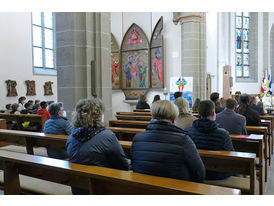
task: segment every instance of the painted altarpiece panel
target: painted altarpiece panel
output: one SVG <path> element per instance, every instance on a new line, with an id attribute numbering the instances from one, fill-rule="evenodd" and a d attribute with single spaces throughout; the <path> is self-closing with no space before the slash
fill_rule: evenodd
<path id="1" fill-rule="evenodd" d="M 119 58 L 120 54 L 119 55 L 119 50 L 118 43 L 112 33 L 111 36 L 111 73 L 112 85 L 112 89 L 119 89 L 120 87 L 120 62 Z"/>
<path id="2" fill-rule="evenodd" d="M 122 43 L 121 50 L 121 67 L 122 89 L 123 89 L 127 99 L 136 99 L 142 93 L 146 93 L 146 90 L 150 88 L 150 82 L 149 51 L 149 47 L 148 40 L 145 34 L 141 28 L 137 25 L 133 23 L 124 36 Z M 130 91 L 124 91 L 126 90 L 132 90 Z"/>
<path id="3" fill-rule="evenodd" d="M 158 21 L 154 29 L 151 38 L 150 45 L 150 49 L 151 77 L 151 87 L 154 88 L 163 88 L 164 86 L 164 68 L 163 53 L 164 55 L 163 46 L 163 38 L 162 34 L 163 24 L 163 17 L 161 17 Z"/>

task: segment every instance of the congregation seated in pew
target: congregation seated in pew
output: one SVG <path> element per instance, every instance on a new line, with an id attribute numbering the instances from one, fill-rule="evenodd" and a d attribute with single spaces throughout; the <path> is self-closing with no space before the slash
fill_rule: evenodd
<path id="1" fill-rule="evenodd" d="M 252 109 L 250 108 L 249 103 L 250 100 L 248 95 L 246 94 L 244 94 L 239 97 L 240 104 L 237 110 L 238 113 L 246 117 L 246 125 L 249 126 L 260 126 L 262 125 L 260 117 L 258 113 Z"/>
<path id="2" fill-rule="evenodd" d="M 147 104 L 147 99 L 145 95 L 140 95 L 138 99 L 138 101 L 136 105 L 136 109 L 150 109 L 150 107 L 148 103 Z"/>
<path id="3" fill-rule="evenodd" d="M 237 104 L 237 101 L 234 99 L 230 98 L 226 100 L 226 106 L 225 110 L 221 112 L 216 115 L 216 121 L 219 125 L 220 127 L 225 129 L 231 134 L 247 135 L 246 126 L 246 120 L 245 116 L 239 114 L 235 112 Z"/>
<path id="4" fill-rule="evenodd" d="M 63 104 L 59 102 L 55 103 L 52 103 L 48 108 L 50 116 L 50 119 L 45 122 L 44 128 L 44 132 L 46 133 L 53 134 L 65 135 L 69 135 L 71 134 L 73 130 L 73 126 L 69 120 L 65 117 L 63 117 L 63 110 L 64 112 Z M 65 150 L 60 150 L 49 148 L 47 148 L 47 153 L 49 157 L 53 158 L 62 159 L 66 159 L 68 158 L 67 151 Z M 41 103 L 44 107 L 48 104 L 43 105 L 41 101 Z"/>
<path id="5" fill-rule="evenodd" d="M 222 128 L 219 128 L 215 120 L 216 115 L 215 110 L 215 105 L 213 101 L 209 100 L 203 100 L 200 104 L 198 110 L 201 117 L 193 122 L 192 127 L 186 128 L 186 129 L 191 135 L 191 137 L 195 144 L 198 149 L 211 150 L 220 150 L 235 151 L 230 137 L 229 132 Z M 206 174 L 206 180 L 219 180 L 227 178 L 232 175 L 228 174 L 219 172 L 208 171 L 207 169 Z"/>
<path id="6" fill-rule="evenodd" d="M 174 103 L 176 104 L 179 110 L 179 114 L 175 121 L 175 125 L 182 128 L 183 129 L 187 128 L 191 126 L 192 126 L 193 121 L 197 119 L 197 118 L 190 114 L 189 106 L 189 102 L 185 99 L 181 97 L 177 97 L 179 98 L 176 98 Z"/>
<path id="7" fill-rule="evenodd" d="M 89 99 L 84 99 L 79 101 L 76 106 L 73 115 L 72 119 L 74 127 L 75 128 L 72 133 L 69 137 L 66 144 L 67 149 L 67 153 L 69 157 L 69 161 L 74 163 L 78 163 L 88 165 L 93 165 L 117 169 L 125 170 L 129 170 L 129 163 L 123 150 L 116 136 L 112 131 L 108 130 L 103 126 L 102 119 L 104 108 L 103 102 L 97 98 L 93 98 Z M 72 187 L 72 194 L 89 194 L 89 191 L 88 191 Z"/>
<path id="8" fill-rule="evenodd" d="M 187 132 L 172 123 L 179 114 L 178 107 L 168 100 L 160 100 L 152 104 L 151 110 L 153 119 L 147 127 L 146 131 L 138 133 L 134 138 L 131 149 L 131 158 L 132 168 L 134 172 L 178 179 L 199 182 L 203 182 L 205 175 L 205 167 L 199 155 L 195 145 L 189 136 Z"/>

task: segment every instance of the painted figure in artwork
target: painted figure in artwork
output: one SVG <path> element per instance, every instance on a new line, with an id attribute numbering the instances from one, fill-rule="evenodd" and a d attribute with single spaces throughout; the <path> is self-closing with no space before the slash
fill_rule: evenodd
<path id="1" fill-rule="evenodd" d="M 154 76 L 158 76 L 158 78 L 161 84 L 162 84 L 163 81 L 162 76 L 162 61 L 161 48 L 157 48 L 155 52 L 155 56 L 153 60 L 153 70 Z"/>
<path id="2" fill-rule="evenodd" d="M 147 69 L 147 65 L 146 67 L 142 61 L 140 61 L 138 65 L 139 81 L 139 87 L 141 88 L 145 88 L 146 86 L 146 79 Z"/>
<path id="3" fill-rule="evenodd" d="M 132 53 L 128 55 L 127 54 L 123 54 L 127 56 L 128 60 L 124 67 L 124 71 L 126 76 L 126 87 L 134 88 L 138 88 L 138 65 L 139 57 L 144 53 L 133 52 Z"/>
<path id="4" fill-rule="evenodd" d="M 111 68 L 112 80 L 112 84 L 114 84 L 116 86 L 120 85 L 119 84 L 119 78 L 118 80 L 119 76 L 119 60 L 113 58 L 112 60 L 111 58 Z"/>
<path id="5" fill-rule="evenodd" d="M 7 85 L 7 92 L 8 90 L 7 96 L 16 96 L 18 95 L 17 92 L 16 88 L 17 84 L 17 82 L 12 80 L 7 80 L 5 81 Z"/>

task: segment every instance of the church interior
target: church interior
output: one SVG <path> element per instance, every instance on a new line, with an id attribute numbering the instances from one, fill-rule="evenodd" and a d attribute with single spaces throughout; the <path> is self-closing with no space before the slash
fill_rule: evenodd
<path id="1" fill-rule="evenodd" d="M 0 86 L 0 195 L 79 195 L 83 194 L 106 195 L 199 195 L 274 195 L 274 140 L 274 105 L 272 77 L 274 73 L 274 12 L 106 12 L 23 12 L 0 12 Z"/>

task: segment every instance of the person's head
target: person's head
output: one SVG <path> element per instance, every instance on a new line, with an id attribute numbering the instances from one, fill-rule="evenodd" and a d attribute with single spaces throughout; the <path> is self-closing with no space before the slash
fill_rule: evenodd
<path id="1" fill-rule="evenodd" d="M 178 97 L 182 97 L 182 92 L 178 91 L 174 93 L 174 98 L 177 99 Z"/>
<path id="2" fill-rule="evenodd" d="M 138 99 L 138 102 L 142 103 L 146 103 L 147 101 L 147 99 L 145 95 L 140 95 Z"/>
<path id="3" fill-rule="evenodd" d="M 27 98 L 23 96 L 18 99 L 18 103 L 21 103 L 23 106 L 26 99 Z"/>
<path id="4" fill-rule="evenodd" d="M 37 110 L 41 108 L 40 105 L 41 104 L 34 104 L 33 106 L 33 110 Z"/>
<path id="5" fill-rule="evenodd" d="M 27 110 L 32 109 L 32 104 L 28 102 L 24 104 L 25 109 L 29 109 Z"/>
<path id="6" fill-rule="evenodd" d="M 30 103 L 32 106 L 34 102 L 33 100 L 29 100 L 28 103 Z"/>
<path id="7" fill-rule="evenodd" d="M 196 98 L 193 105 L 192 110 L 195 111 L 193 110 L 197 111 L 200 103 L 200 98 Z"/>
<path id="8" fill-rule="evenodd" d="M 213 92 L 210 96 L 210 98 L 214 103 L 218 101 L 219 99 L 219 93 L 217 92 Z"/>
<path id="9" fill-rule="evenodd" d="M 248 104 L 250 100 L 248 95 L 247 94 L 243 94 L 242 96 L 241 94 L 239 101 L 240 99 L 240 104 L 244 104 L 248 105 Z"/>
<path id="10" fill-rule="evenodd" d="M 160 95 L 155 95 L 153 101 L 153 103 L 159 100 L 160 100 Z"/>
<path id="11" fill-rule="evenodd" d="M 11 104 L 6 104 L 6 106 L 5 106 L 7 110 L 10 110 L 11 108 Z"/>
<path id="12" fill-rule="evenodd" d="M 254 96 L 248 95 L 250 100 L 249 103 L 250 107 L 251 106 L 254 104 L 256 104 L 256 97 Z"/>
<path id="13" fill-rule="evenodd" d="M 75 128 L 80 127 L 89 127 L 87 126 L 94 127 L 99 127 L 103 126 L 102 120 L 102 116 L 104 111 L 104 105 L 101 99 L 97 98 L 88 98 L 90 99 L 85 99 L 79 100 L 72 115 L 72 121 L 74 125 Z"/>
<path id="14" fill-rule="evenodd" d="M 55 102 L 57 103 L 52 103 L 48 108 L 48 113 L 49 111 L 50 115 L 59 116 L 57 115 L 62 116 L 63 116 L 63 110 L 64 112 L 63 103 L 59 102 Z"/>
<path id="15" fill-rule="evenodd" d="M 237 105 L 237 101 L 235 99 L 231 98 L 227 99 L 225 104 L 227 109 L 234 110 L 235 110 Z"/>
<path id="16" fill-rule="evenodd" d="M 258 102 L 257 106 L 264 108 L 263 107 L 263 102 L 259 101 L 261 102 Z"/>
<path id="17" fill-rule="evenodd" d="M 179 115 L 189 114 L 189 102 L 185 99 L 181 97 L 177 97 L 179 98 L 175 99 L 175 102 L 174 102 L 177 106 L 179 110 Z"/>
<path id="18" fill-rule="evenodd" d="M 34 104 L 40 104 L 40 100 L 35 100 Z"/>
<path id="19" fill-rule="evenodd" d="M 48 105 L 46 101 L 42 101 L 40 104 L 40 106 L 42 109 L 46 109 Z"/>
<path id="20" fill-rule="evenodd" d="M 173 103 L 167 100 L 161 100 L 154 102 L 151 107 L 152 118 L 154 119 L 163 120 L 167 120 L 172 122 L 173 121 L 178 117 L 179 113 L 178 107 Z"/>
<path id="21" fill-rule="evenodd" d="M 12 112 L 13 111 L 17 111 L 17 110 L 19 106 L 19 104 L 15 103 L 11 105 Z"/>
<path id="22" fill-rule="evenodd" d="M 216 116 L 215 111 L 215 105 L 213 101 L 209 100 L 203 100 L 202 102 L 201 100 L 198 110 L 201 117 L 202 118 L 206 118 L 211 120 L 215 120 Z"/>

